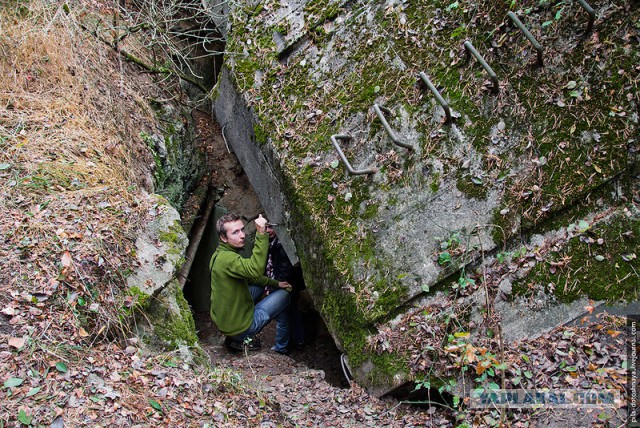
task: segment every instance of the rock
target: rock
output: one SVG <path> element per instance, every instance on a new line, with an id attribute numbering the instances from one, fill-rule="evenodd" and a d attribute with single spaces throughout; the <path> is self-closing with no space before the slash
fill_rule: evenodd
<path id="1" fill-rule="evenodd" d="M 246 51 L 248 56 L 226 55 L 212 107 L 270 218 L 281 224 L 280 238 L 292 260 L 300 259 L 311 294 L 339 345 L 356 365 L 350 368 L 357 381 L 379 395 L 396 386 L 395 372 L 409 373 L 408 368 L 390 370 L 386 357 L 397 361 L 397 355 L 376 355 L 365 346 L 370 336 L 390 325 L 392 314 L 406 313 L 417 307 L 429 307 L 438 292 L 451 292 L 453 283 L 464 274 L 500 268 L 488 265 L 486 254 L 505 253 L 510 266 L 486 286 L 512 301 L 495 303 L 510 338 L 539 334 L 572 316 L 584 302 L 583 296 L 602 298 L 603 290 L 593 286 L 617 273 L 591 257 L 587 261 L 577 253 L 581 242 L 569 240 L 592 229 L 634 198 L 631 191 L 608 202 L 588 205 L 588 220 L 571 218 L 572 206 L 589 204 L 587 196 L 597 189 L 609 195 L 619 179 L 637 187 L 638 179 L 630 176 L 635 164 L 627 159 L 626 143 L 616 141 L 600 162 L 580 156 L 588 150 L 599 154 L 603 146 L 593 135 L 613 126 L 619 135 L 631 130 L 637 135 L 637 123 L 626 125 L 584 113 L 555 130 L 549 127 L 548 102 L 575 103 L 575 99 L 547 99 L 554 88 L 531 88 L 526 104 L 508 96 L 515 82 L 500 82 L 500 97 L 487 97 L 480 88 L 483 82 L 465 66 L 456 88 L 456 95 L 464 94 L 465 101 L 455 106 L 465 119 L 442 126 L 442 111 L 430 93 L 416 86 L 416 77 L 394 72 L 409 64 L 450 64 L 460 46 L 434 21 L 443 10 L 409 2 L 373 3 L 359 14 L 341 2 L 326 7 L 302 0 L 270 6 L 269 13 L 250 14 L 230 4 L 233 28 L 229 28 L 227 49 L 232 53 Z M 353 137 L 342 146 L 354 169 L 373 168 L 376 172 L 362 176 L 348 174 L 328 138 L 341 132 Z M 395 113 L 387 118 L 396 136 L 415 144 L 412 152 L 396 146 L 390 133 L 371 112 L 372 105 L 381 103 Z M 569 223 L 583 221 L 589 227 L 567 236 L 561 232 Z M 562 152 L 552 157 L 539 152 L 542 140 Z M 628 283 L 617 291 L 617 297 L 637 293 L 637 284 Z M 485 306 L 488 297 L 481 291 L 466 301 Z M 514 287 L 521 284 L 535 291 L 524 290 L 525 298 L 514 298 Z M 256 32 L 251 47 L 244 45 L 247 27 Z M 561 278 L 541 278 L 550 264 Z M 577 278 L 576 289 L 559 296 L 565 282 L 572 284 Z M 572 132 L 585 120 L 591 121 L 590 131 Z M 352 197 L 347 205 L 341 197 L 340 189 L 348 189 Z M 625 249 L 630 254 L 637 241 L 628 238 Z M 570 60 L 572 50 L 558 52 L 562 60 Z M 636 224 L 618 215 L 628 231 Z M 409 53 L 397 49 L 398 44 L 413 47 Z M 566 254 L 568 262 L 555 260 L 555 254 Z M 621 99 L 629 112 L 636 107 Z M 449 259 L 442 263 L 440 255 L 446 251 Z M 579 278 L 568 274 L 582 268 Z M 428 38 L 416 37 L 427 29 Z M 620 60 L 618 68 L 629 67 Z M 293 127 L 296 133 L 282 131 Z"/>
<path id="2" fill-rule="evenodd" d="M 506 279 L 505 279 L 501 282 L 500 283 L 498 287 L 501 292 L 508 296 L 511 295 L 512 291 L 512 286 L 511 282 L 508 278 Z"/>

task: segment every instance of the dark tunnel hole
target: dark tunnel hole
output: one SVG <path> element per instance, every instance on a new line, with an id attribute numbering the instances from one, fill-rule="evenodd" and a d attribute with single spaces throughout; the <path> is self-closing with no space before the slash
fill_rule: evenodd
<path id="1" fill-rule="evenodd" d="M 407 382 L 384 395 L 411 406 L 424 409 L 428 409 L 434 407 L 453 408 L 455 405 L 454 400 L 454 396 L 450 393 L 441 389 L 423 386 L 417 387 L 415 383 L 411 382 Z"/>
<path id="2" fill-rule="evenodd" d="M 338 349 L 321 316 L 315 308 L 307 290 L 303 290 L 297 303 L 301 317 L 301 327 L 304 333 L 304 343 L 301 347 L 292 343 L 289 355 L 291 359 L 312 369 L 321 370 L 325 373 L 325 380 L 333 386 L 344 388 L 349 386 L 346 370 L 341 361 L 342 352 Z M 198 248 L 183 291 L 186 299 L 192 309 L 198 335 L 202 343 L 204 339 L 220 347 L 224 337 L 211 321 L 209 314 L 210 284 L 209 261 L 217 245 L 217 234 L 215 230 L 215 221 L 228 210 L 223 207 L 217 205 L 206 227 Z M 268 352 L 275 337 L 275 321 L 271 321 L 259 335 L 264 347 L 260 352 Z"/>

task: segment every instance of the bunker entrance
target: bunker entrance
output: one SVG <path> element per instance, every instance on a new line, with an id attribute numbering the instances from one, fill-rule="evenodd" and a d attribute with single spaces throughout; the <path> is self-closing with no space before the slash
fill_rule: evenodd
<path id="1" fill-rule="evenodd" d="M 215 223 L 224 213 L 233 212 L 244 217 L 247 222 L 247 244 L 242 255 L 249 256 L 253 247 L 253 238 L 255 231 L 252 219 L 263 211 L 257 196 L 234 153 L 230 151 L 225 142 L 219 127 L 215 124 L 211 124 L 213 129 L 207 144 L 207 162 L 210 173 L 209 185 L 216 189 L 219 199 L 213 208 L 200 239 L 184 288 L 184 295 L 192 309 L 201 344 L 211 357 L 213 364 L 224 364 L 223 359 L 242 358 L 242 355 L 232 355 L 223 345 L 224 337 L 209 318 L 210 293 L 210 284 L 209 261 L 218 244 L 218 238 Z M 297 305 L 301 317 L 296 321 L 303 334 L 304 342 L 299 346 L 292 342 L 289 358 L 310 368 L 325 371 L 325 379 L 334 386 L 349 387 L 341 362 L 341 352 L 336 346 L 322 318 L 315 308 L 307 290 L 302 290 Z M 262 345 L 262 352 L 269 353 L 275 337 L 275 322 L 271 322 L 259 335 Z"/>
<path id="2" fill-rule="evenodd" d="M 197 331 L 203 347 L 211 355 L 214 365 L 217 359 L 242 358 L 242 355 L 234 355 L 223 346 L 224 337 L 210 320 L 209 311 L 209 296 L 210 278 L 208 268 L 208 262 L 217 244 L 217 234 L 215 230 L 215 220 L 228 211 L 225 207 L 217 206 L 215 212 L 214 220 L 210 220 L 198 250 L 184 290 L 185 297 L 192 308 Z M 324 371 L 326 380 L 334 386 L 343 387 L 349 387 L 341 363 L 341 353 L 335 344 L 322 318 L 313 305 L 307 291 L 303 289 L 296 304 L 301 318 L 292 321 L 303 333 L 304 342 L 300 343 L 291 343 L 290 358 L 310 368 Z M 274 345 L 275 331 L 275 322 L 271 322 L 258 336 L 262 344 L 262 352 L 271 352 L 270 348 Z"/>

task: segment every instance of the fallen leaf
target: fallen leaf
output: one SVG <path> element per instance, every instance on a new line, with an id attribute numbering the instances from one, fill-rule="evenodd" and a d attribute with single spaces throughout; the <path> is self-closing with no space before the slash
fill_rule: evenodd
<path id="1" fill-rule="evenodd" d="M 58 416 L 51 424 L 50 428 L 60 428 L 64 427 L 64 421 L 62 417 L 60 416 Z"/>
<path id="2" fill-rule="evenodd" d="M 62 266 L 65 267 L 69 267 L 71 264 L 72 259 L 69 251 L 65 251 L 61 259 Z"/>
<path id="3" fill-rule="evenodd" d="M 8 316 L 14 316 L 16 313 L 15 309 L 12 307 L 7 307 L 1 310 L 2 313 Z"/>
<path id="4" fill-rule="evenodd" d="M 41 389 L 41 387 L 34 387 L 29 390 L 26 395 L 28 397 L 32 396 L 38 393 Z"/>
<path id="5" fill-rule="evenodd" d="M 4 388 L 16 387 L 21 385 L 22 384 L 24 380 L 21 378 L 10 378 L 4 382 Z"/>
<path id="6" fill-rule="evenodd" d="M 156 410 L 162 412 L 162 408 L 160 404 L 156 401 L 152 399 L 149 399 L 148 401 L 151 406 L 152 407 Z"/>
<path id="7" fill-rule="evenodd" d="M 9 338 L 8 342 L 9 346 L 13 347 L 17 349 L 21 349 L 24 345 L 26 340 L 24 339 L 26 338 L 15 338 L 11 337 L 13 338 Z"/>

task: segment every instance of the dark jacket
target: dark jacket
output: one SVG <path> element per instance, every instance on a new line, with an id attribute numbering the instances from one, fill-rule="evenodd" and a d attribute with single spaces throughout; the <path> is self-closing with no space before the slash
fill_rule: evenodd
<path id="1" fill-rule="evenodd" d="M 276 281 L 285 281 L 291 284 L 293 288 L 293 297 L 306 288 L 299 263 L 292 265 L 286 251 L 276 236 L 269 244 L 269 254 L 272 258 L 273 271 L 272 276 Z"/>
<path id="2" fill-rule="evenodd" d="M 287 254 L 277 237 L 270 241 L 268 254 L 272 257 L 273 271 L 272 278 L 278 281 L 288 281 L 291 279 L 292 269 L 292 265 Z"/>

